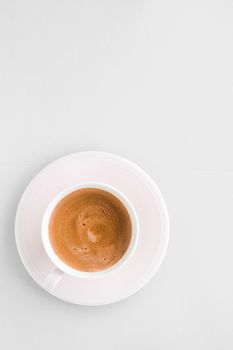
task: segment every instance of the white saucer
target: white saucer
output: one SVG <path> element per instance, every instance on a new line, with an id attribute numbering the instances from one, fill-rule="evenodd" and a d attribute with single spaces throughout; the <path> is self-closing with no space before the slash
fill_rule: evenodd
<path id="1" fill-rule="evenodd" d="M 134 256 L 123 268 L 110 275 L 92 280 L 82 279 L 65 275 L 59 283 L 51 293 L 58 298 L 72 303 L 84 305 L 100 305 L 109 304 L 125 298 L 135 293 L 151 279 L 158 269 L 165 255 L 169 236 L 169 220 L 165 202 L 158 188 L 149 176 L 140 168 L 128 160 L 112 154 L 97 152 L 80 152 L 63 157 L 53 162 L 43 169 L 28 185 L 21 199 L 17 210 L 15 226 L 17 248 L 25 267 L 33 279 L 42 287 L 46 277 L 53 268 L 53 265 L 46 254 L 42 245 L 40 228 L 43 213 L 50 201 L 60 192 L 66 188 L 79 183 L 89 181 L 102 182 L 113 186 L 125 194 L 133 205 L 138 215 L 140 227 L 140 238 Z"/>

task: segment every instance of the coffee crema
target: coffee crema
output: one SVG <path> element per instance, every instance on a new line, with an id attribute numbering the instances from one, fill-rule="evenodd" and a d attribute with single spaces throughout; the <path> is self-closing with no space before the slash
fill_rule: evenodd
<path id="1" fill-rule="evenodd" d="M 65 263 L 75 269 L 86 272 L 94 272 L 103 270 L 109 268 L 122 258 L 128 247 L 131 239 L 132 229 L 131 221 L 127 210 L 121 201 L 109 192 L 100 189 L 92 188 L 88 188 L 75 191 L 65 196 L 56 206 L 52 213 L 49 223 L 49 237 L 52 247 L 59 258 Z"/>

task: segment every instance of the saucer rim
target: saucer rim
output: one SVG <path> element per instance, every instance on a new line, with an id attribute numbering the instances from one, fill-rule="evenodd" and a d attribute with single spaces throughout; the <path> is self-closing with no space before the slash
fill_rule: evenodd
<path id="1" fill-rule="evenodd" d="M 108 152 L 98 151 L 82 151 L 80 152 L 74 152 L 58 158 L 54 160 L 41 169 L 31 180 L 25 188 L 21 196 L 16 210 L 15 221 L 15 240 L 17 249 L 22 262 L 26 270 L 35 282 L 44 290 L 50 294 L 63 301 L 65 301 L 75 305 L 94 306 L 109 305 L 120 301 L 126 299 L 131 296 L 135 294 L 149 283 L 159 269 L 165 257 L 167 250 L 169 240 L 170 232 L 170 222 L 167 208 L 165 200 L 160 190 L 157 185 L 151 177 L 139 166 L 133 162 L 119 155 Z M 155 191 L 159 199 L 161 210 L 164 217 L 163 224 L 163 238 L 161 243 L 160 241 L 160 249 L 161 249 L 159 262 L 151 269 L 151 273 L 146 277 L 142 279 L 143 281 L 134 290 L 123 296 L 119 296 L 114 299 L 98 302 L 77 302 L 77 303 L 65 296 L 60 296 L 55 293 L 51 290 L 47 290 L 43 284 L 37 281 L 31 269 L 26 262 L 25 253 L 22 247 L 19 236 L 18 226 L 18 222 L 20 213 L 20 209 L 25 195 L 27 191 L 31 187 L 38 177 L 48 170 L 53 164 L 62 161 L 76 155 L 83 156 L 87 155 L 96 156 L 94 155 L 114 158 L 128 165 L 143 176 L 150 184 Z"/>

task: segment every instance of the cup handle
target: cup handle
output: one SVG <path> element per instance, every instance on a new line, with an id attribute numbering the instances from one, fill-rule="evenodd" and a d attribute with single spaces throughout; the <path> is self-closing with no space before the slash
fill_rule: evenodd
<path id="1" fill-rule="evenodd" d="M 55 288 L 62 278 L 64 274 L 65 273 L 55 267 L 47 276 L 44 280 L 43 283 L 43 287 L 48 290 L 53 290 Z"/>

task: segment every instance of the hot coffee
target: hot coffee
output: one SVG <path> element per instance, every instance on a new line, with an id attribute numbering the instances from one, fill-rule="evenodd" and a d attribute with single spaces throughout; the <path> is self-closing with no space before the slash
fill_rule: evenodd
<path id="1" fill-rule="evenodd" d="M 132 227 L 130 217 L 127 210 L 121 201 L 109 192 L 100 189 L 92 188 L 86 188 L 77 190 L 65 196 L 56 206 L 52 213 L 49 223 L 49 238 L 54 251 L 61 260 L 68 265 L 80 271 L 91 272 L 101 271 L 110 267 L 122 258 L 128 247 L 131 239 Z"/>

